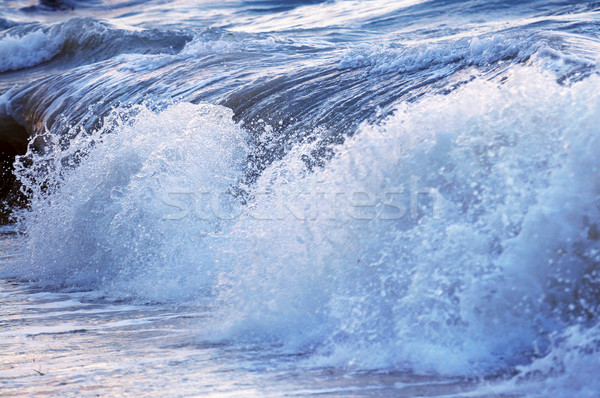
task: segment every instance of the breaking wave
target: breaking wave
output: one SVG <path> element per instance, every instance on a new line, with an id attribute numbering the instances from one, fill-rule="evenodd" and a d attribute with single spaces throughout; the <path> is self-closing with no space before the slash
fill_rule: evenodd
<path id="1" fill-rule="evenodd" d="M 574 332 L 595 340 L 599 260 L 598 205 L 600 187 L 595 180 L 600 142 L 596 130 L 600 117 L 597 76 L 563 87 L 548 73 L 524 66 L 513 70 L 505 81 L 475 81 L 450 94 L 431 96 L 412 104 L 403 104 L 379 125 L 363 124 L 353 137 L 333 147 L 334 157 L 323 167 L 309 173 L 305 161 L 318 143 L 318 137 L 294 148 L 283 159 L 273 162 L 250 187 L 243 180 L 251 167 L 248 133 L 232 120 L 231 110 L 215 105 L 174 104 L 152 109 L 145 106 L 116 110 L 94 134 L 80 131 L 66 143 L 45 135 L 47 150 L 27 153 L 16 172 L 32 198 L 29 209 L 18 214 L 27 241 L 26 262 L 13 268 L 20 276 L 56 285 L 101 289 L 108 294 L 146 300 L 199 302 L 213 307 L 211 326 L 203 325 L 202 337 L 283 343 L 286 350 L 312 352 L 310 363 L 344 365 L 373 369 L 390 367 L 469 376 L 472 371 L 488 374 L 547 363 L 556 350 L 569 350 Z"/>

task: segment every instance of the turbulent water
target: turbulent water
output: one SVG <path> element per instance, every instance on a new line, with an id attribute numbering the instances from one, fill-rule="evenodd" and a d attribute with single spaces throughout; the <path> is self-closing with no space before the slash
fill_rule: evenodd
<path id="1" fill-rule="evenodd" d="M 356 396 L 595 397 L 600 394 L 600 178 L 600 5 L 595 2 L 541 1 L 336 0 L 106 1 L 0 1 L 0 193 L 4 202 L 0 232 L 0 395 L 75 395 Z"/>

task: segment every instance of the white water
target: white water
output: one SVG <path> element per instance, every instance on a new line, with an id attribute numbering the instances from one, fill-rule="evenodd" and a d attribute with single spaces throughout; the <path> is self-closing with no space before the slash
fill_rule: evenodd
<path id="1" fill-rule="evenodd" d="M 44 154 L 27 155 L 35 162 L 18 170 L 21 181 L 33 191 L 30 211 L 20 213 L 19 224 L 24 231 L 25 259 L 7 272 L 47 284 L 99 289 L 110 296 L 210 306 L 210 318 L 196 325 L 197 340 L 282 344 L 285 353 L 311 352 L 302 362 L 305 366 L 349 366 L 355 369 L 409 369 L 414 372 L 474 376 L 519 369 L 509 388 L 543 396 L 571 396 L 577 390 L 583 396 L 597 389 L 588 376 L 597 365 L 597 329 L 587 315 L 595 313 L 599 247 L 597 231 L 599 185 L 597 181 L 600 113 L 597 75 L 567 87 L 557 84 L 554 77 L 530 67 L 516 67 L 504 83 L 477 80 L 448 95 L 429 96 L 413 104 L 403 104 L 379 126 L 363 125 L 353 138 L 334 148 L 336 155 L 322 170 L 306 173 L 302 156 L 309 156 L 316 141 L 296 147 L 282 160 L 272 164 L 252 187 L 240 183 L 247 168 L 247 134 L 234 123 L 226 107 L 177 103 L 158 113 L 142 107 L 115 112 L 97 133 L 78 132 L 68 143 L 45 137 L 53 143 Z M 536 369 L 553 377 L 546 390 L 528 389 Z M 48 190 L 39 188 L 39 175 L 47 176 Z M 63 160 L 77 157 L 76 167 Z M 262 139 L 270 140 L 268 129 Z"/>
<path id="2" fill-rule="evenodd" d="M 60 52 L 63 40 L 59 37 L 54 37 L 40 30 L 36 30 L 28 33 L 20 37 L 15 37 L 8 35 L 3 35 L 0 39 L 0 52 L 3 56 L 0 62 L 0 72 L 9 71 L 34 66 L 50 59 Z"/>

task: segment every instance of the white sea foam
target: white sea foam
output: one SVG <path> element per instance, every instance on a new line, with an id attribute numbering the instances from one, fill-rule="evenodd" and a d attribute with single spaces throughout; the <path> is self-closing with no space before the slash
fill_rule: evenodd
<path id="1" fill-rule="evenodd" d="M 23 273 L 26 277 L 71 285 L 111 288 L 111 284 L 124 283 L 122 287 L 114 286 L 114 291 L 150 298 L 163 299 L 196 295 L 207 284 L 197 280 L 197 276 L 206 277 L 210 270 L 200 270 L 200 263 L 212 264 L 208 254 L 200 247 L 202 234 L 216 231 L 212 220 L 197 223 L 192 218 L 178 222 L 165 222 L 163 218 L 178 211 L 177 203 L 169 204 L 191 189 L 226 192 L 239 176 L 239 164 L 243 162 L 244 139 L 242 133 L 231 120 L 231 111 L 219 106 L 179 104 L 157 114 L 141 106 L 126 111 L 135 114 L 134 122 L 124 122 L 122 113 L 116 112 L 106 120 L 104 128 L 90 135 L 80 131 L 67 142 L 48 135 L 38 137 L 47 141 L 46 152 L 34 156 L 35 164 L 28 168 L 26 155 L 22 169 L 18 168 L 22 181 L 32 196 L 31 209 L 23 214 L 29 249 L 28 267 Z"/>
<path id="2" fill-rule="evenodd" d="M 355 364 L 368 367 L 407 366 L 421 370 L 472 375 L 473 370 L 484 373 L 513 367 L 547 351 L 549 334 L 560 331 L 564 324 L 581 321 L 597 307 L 594 284 L 599 253 L 595 227 L 600 215 L 596 206 L 600 188 L 592 179 L 600 165 L 595 154 L 600 148 L 596 130 L 600 117 L 596 101 L 597 76 L 569 87 L 560 87 L 552 77 L 527 69 L 513 73 L 506 84 L 478 81 L 451 95 L 433 97 L 414 105 L 404 105 L 382 126 L 366 126 L 352 139 L 337 149 L 338 155 L 323 170 L 307 176 L 295 172 L 301 162 L 292 154 L 265 172 L 254 190 L 273 193 L 259 196 L 255 205 L 276 213 L 276 203 L 286 194 L 297 210 L 315 208 L 312 196 L 296 199 L 296 192 L 319 189 L 326 194 L 362 192 L 375 194 L 403 192 L 396 201 L 408 211 L 402 219 L 390 221 L 373 216 L 387 209 L 380 203 L 369 210 L 371 220 L 320 217 L 304 220 L 288 217 L 285 222 L 258 222 L 251 218 L 239 221 L 232 230 L 233 238 L 217 243 L 221 254 L 228 246 L 236 249 L 220 263 L 236 265 L 222 298 L 233 307 L 225 320 L 233 336 L 257 335 L 273 337 L 295 349 L 317 346 L 324 364 Z M 409 218 L 411 179 L 418 178 L 420 188 L 433 187 L 442 195 L 436 211 L 424 204 L 415 220 Z"/>

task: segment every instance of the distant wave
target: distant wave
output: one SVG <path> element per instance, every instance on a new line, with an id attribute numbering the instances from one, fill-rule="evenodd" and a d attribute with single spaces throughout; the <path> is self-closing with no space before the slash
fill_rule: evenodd
<path id="1" fill-rule="evenodd" d="M 67 22 L 49 26 L 37 24 L 29 25 L 18 25 L 0 33 L 0 51 L 7 56 L 0 61 L 0 72 L 15 70 L 32 67 L 60 56 L 69 56 L 78 59 L 78 63 L 91 63 L 110 58 L 122 52 L 152 53 L 157 43 L 165 37 L 158 32 L 143 32 L 129 31 L 112 27 L 106 23 L 89 19 L 72 19 Z M 168 44 L 172 51 L 180 50 L 189 37 L 183 36 L 169 35 Z"/>
<path id="2" fill-rule="evenodd" d="M 5 56 L 0 64 L 0 72 L 20 69 L 33 66 L 39 64 L 52 58 L 58 54 L 61 48 L 62 42 L 61 38 L 53 37 L 39 30 L 31 32 L 19 37 L 6 34 L 0 39 L 0 50 Z"/>

